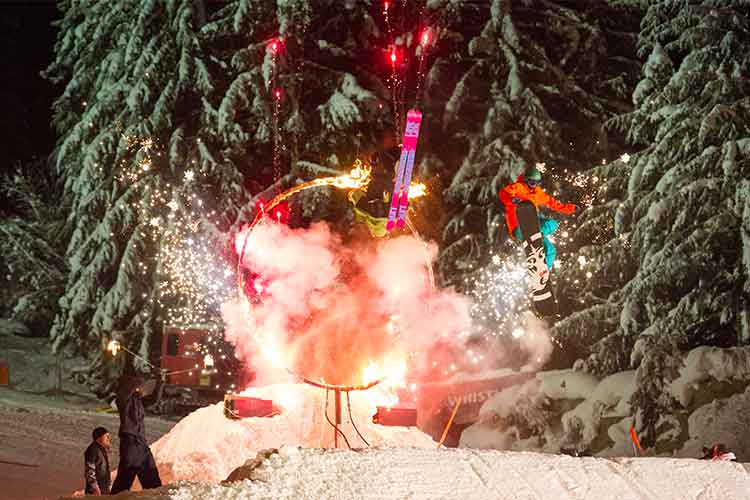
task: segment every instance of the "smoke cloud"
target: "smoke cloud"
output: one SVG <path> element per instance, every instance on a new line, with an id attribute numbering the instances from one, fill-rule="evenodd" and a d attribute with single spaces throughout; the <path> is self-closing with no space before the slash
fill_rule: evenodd
<path id="1" fill-rule="evenodd" d="M 437 247 L 409 236 L 344 243 L 325 223 L 316 223 L 307 228 L 293 229 L 282 224 L 264 223 L 238 235 L 235 242 L 237 252 L 242 255 L 243 287 L 245 298 L 225 304 L 222 309 L 227 339 L 235 344 L 237 354 L 253 367 L 260 383 L 275 383 L 289 378 L 290 373 L 334 384 L 359 385 L 368 381 L 367 369 L 377 368 L 370 376 L 390 375 L 408 363 L 410 379 L 427 378 L 438 371 L 445 376 L 448 366 L 455 368 L 458 355 L 465 356 L 465 340 L 472 334 L 471 299 L 450 289 L 437 289 L 431 284 L 429 265 L 436 257 Z M 552 350 L 544 324 L 532 318 L 526 321 L 519 342 L 531 365 L 540 366 Z"/>

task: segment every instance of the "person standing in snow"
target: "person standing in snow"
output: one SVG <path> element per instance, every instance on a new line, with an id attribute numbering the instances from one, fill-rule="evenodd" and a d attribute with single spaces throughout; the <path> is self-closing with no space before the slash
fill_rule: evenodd
<path id="1" fill-rule="evenodd" d="M 88 495 L 100 496 L 110 494 L 110 468 L 108 456 L 108 451 L 111 441 L 109 432 L 103 427 L 98 427 L 93 430 L 92 435 L 93 441 L 86 449 L 84 455 L 85 473 L 84 471 L 85 483 L 85 493 Z"/>
<path id="2" fill-rule="evenodd" d="M 144 389 L 144 381 L 138 377 L 122 376 L 119 382 L 116 399 L 116 403 L 120 417 L 119 440 L 120 460 L 118 466 L 117 474 L 111 490 L 112 495 L 130 489 L 136 475 L 143 489 L 155 488 L 162 485 L 158 470 L 153 456 L 146 440 L 144 419 L 145 412 L 142 400 Z"/>
<path id="3" fill-rule="evenodd" d="M 516 205 L 522 201 L 530 201 L 538 209 L 541 205 L 564 214 L 572 215 L 577 207 L 572 203 L 563 204 L 545 192 L 540 186 L 542 178 L 540 170 L 533 168 L 525 174 L 519 176 L 515 182 L 504 187 L 499 193 L 499 197 L 505 208 L 506 221 L 510 235 L 517 241 L 524 239 L 521 234 L 516 213 Z M 539 214 L 540 230 L 543 236 L 543 241 L 545 249 L 545 259 L 548 270 L 552 269 L 556 256 L 556 250 L 547 237 L 558 229 L 558 221 Z"/>

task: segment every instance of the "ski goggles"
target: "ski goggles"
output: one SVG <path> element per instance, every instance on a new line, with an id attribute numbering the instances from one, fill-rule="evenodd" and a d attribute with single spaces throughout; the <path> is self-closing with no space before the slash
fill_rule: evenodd
<path id="1" fill-rule="evenodd" d="M 541 183 L 541 180 L 530 179 L 526 179 L 526 184 L 530 187 L 535 187 Z"/>

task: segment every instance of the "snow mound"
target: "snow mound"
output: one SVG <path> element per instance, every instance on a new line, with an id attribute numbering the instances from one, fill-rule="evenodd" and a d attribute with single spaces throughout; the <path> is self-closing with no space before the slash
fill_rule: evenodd
<path id="1" fill-rule="evenodd" d="M 694 349 L 689 352 L 680 371 L 680 376 L 671 383 L 671 393 L 680 403 L 684 407 L 689 406 L 700 383 L 713 378 L 718 381 L 729 381 L 733 380 L 750 381 L 750 348 L 746 347 L 728 348 L 722 348 L 702 346 Z"/>
<path id="2" fill-rule="evenodd" d="M 587 445 L 597 438 L 600 431 L 600 425 L 602 418 L 627 417 L 631 413 L 629 400 L 635 389 L 635 370 L 621 372 L 608 376 L 596 385 L 583 402 L 571 410 L 562 415 L 561 419 L 564 431 L 569 434 L 581 434 L 582 442 Z"/>
<path id="3" fill-rule="evenodd" d="M 599 379 L 590 374 L 570 369 L 539 372 L 536 376 L 541 382 L 541 390 L 545 395 L 551 399 L 586 399 L 596 388 L 599 383 Z"/>
<path id="4" fill-rule="evenodd" d="M 741 459 L 750 457 L 750 441 L 747 437 L 747 431 L 750 427 L 750 386 L 744 392 L 724 399 L 720 399 L 699 407 L 689 416 L 688 423 L 689 438 L 681 451 L 682 456 L 700 456 L 702 449 L 706 444 L 721 443 L 729 444 L 731 450 Z"/>
<path id="5" fill-rule="evenodd" d="M 231 420 L 224 417 L 223 402 L 199 409 L 187 416 L 174 426 L 171 431 L 151 446 L 164 483 L 182 480 L 217 482 L 225 479 L 231 471 L 253 458 L 258 451 L 290 445 L 308 448 L 329 448 L 334 446 L 334 431 L 325 419 L 326 391 L 303 384 L 279 384 L 247 390 L 244 395 L 273 400 L 275 405 L 281 404 L 285 409 L 281 414 L 270 418 L 250 418 L 239 420 Z M 379 397 L 383 403 L 387 396 L 376 387 L 366 392 L 354 392 L 350 393 L 351 407 L 351 420 L 348 412 L 346 395 L 342 395 L 342 429 L 352 447 L 365 447 L 352 424 L 352 420 L 363 437 L 373 446 L 435 447 L 436 443 L 427 435 L 415 428 L 387 427 L 372 423 Z M 331 391 L 328 403 L 328 417 L 335 420 L 334 395 Z M 347 446 L 339 436 L 339 447 Z"/>
<path id="6" fill-rule="evenodd" d="M 414 500 L 438 499 L 487 500 L 512 498 L 516 500 L 683 500 L 687 499 L 718 500 L 746 499 L 750 483 L 748 473 L 741 464 L 683 459 L 640 458 L 614 460 L 486 450 L 389 448 L 355 451 L 341 450 L 301 449 L 294 447 L 283 447 L 276 453 L 270 454 L 251 471 L 250 478 L 222 485 L 199 483 L 185 483 L 171 488 L 170 497 L 176 500 L 269 499 L 320 499 L 399 500 L 407 498 Z"/>

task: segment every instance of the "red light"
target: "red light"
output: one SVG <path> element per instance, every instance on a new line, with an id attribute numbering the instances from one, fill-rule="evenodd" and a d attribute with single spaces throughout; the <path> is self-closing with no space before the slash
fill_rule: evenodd
<path id="1" fill-rule="evenodd" d="M 386 1 L 384 3 L 384 12 L 387 12 L 389 8 L 389 3 L 390 2 Z"/>
<path id="2" fill-rule="evenodd" d="M 395 50 L 392 50 L 390 54 L 390 58 L 391 62 L 392 63 L 396 64 L 395 63 L 397 59 L 397 56 Z"/>
<path id="3" fill-rule="evenodd" d="M 274 94 L 276 99 L 279 100 L 280 100 L 281 96 L 281 91 L 278 89 L 276 89 Z"/>
<path id="4" fill-rule="evenodd" d="M 429 28 L 424 30 L 421 36 L 421 43 L 423 47 L 427 45 L 430 41 L 431 36 Z"/>

